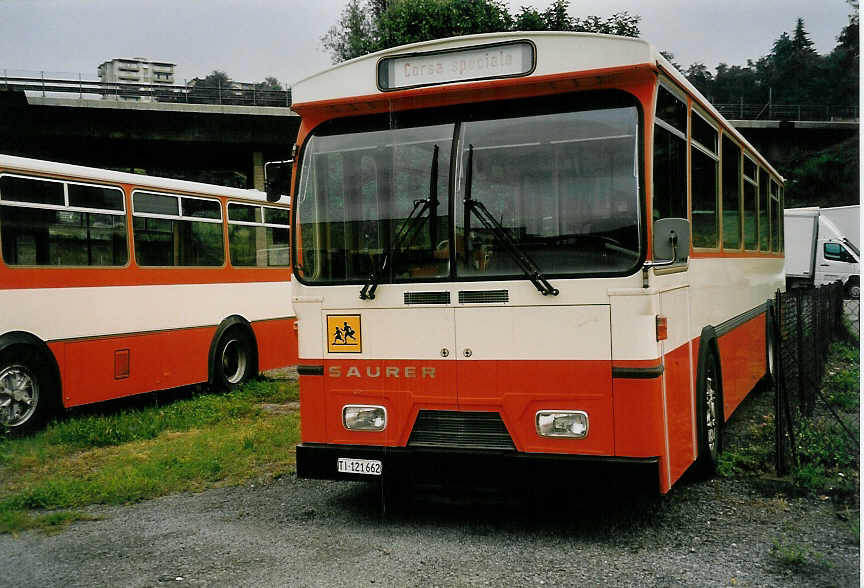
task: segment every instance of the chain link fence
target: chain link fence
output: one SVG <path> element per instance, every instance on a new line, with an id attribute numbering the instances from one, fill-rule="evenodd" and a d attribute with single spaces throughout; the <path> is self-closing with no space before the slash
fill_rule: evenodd
<path id="1" fill-rule="evenodd" d="M 775 365 L 776 470 L 778 475 L 788 475 L 798 462 L 796 438 L 801 429 L 802 420 L 813 415 L 818 398 L 822 400 L 829 411 L 834 411 L 821 395 L 821 388 L 827 354 L 831 342 L 851 338 L 850 328 L 857 328 L 859 301 L 844 301 L 844 288 L 840 282 L 815 288 L 793 289 L 786 292 L 778 291 L 774 299 L 772 316 Z M 846 428 L 841 418 L 833 413 L 841 425 Z"/>

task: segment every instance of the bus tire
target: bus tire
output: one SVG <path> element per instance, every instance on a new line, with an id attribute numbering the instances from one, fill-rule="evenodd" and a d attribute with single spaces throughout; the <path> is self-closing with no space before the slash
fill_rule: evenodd
<path id="1" fill-rule="evenodd" d="M 699 450 L 698 465 L 701 472 L 707 475 L 714 475 L 722 449 L 723 412 L 722 385 L 720 366 L 713 344 L 702 341 L 707 349 L 700 353 L 698 389 L 699 399 Z"/>
<path id="2" fill-rule="evenodd" d="M 257 374 L 257 361 L 256 348 L 253 337 L 245 326 L 235 324 L 227 329 L 219 336 L 213 360 L 211 386 L 219 391 L 229 391 L 237 388 Z"/>
<path id="3" fill-rule="evenodd" d="M 0 428 L 17 433 L 26 433 L 34 430 L 43 424 L 55 407 L 56 387 L 50 371 L 43 356 L 33 348 L 19 345 L 7 348 L 0 352 Z"/>

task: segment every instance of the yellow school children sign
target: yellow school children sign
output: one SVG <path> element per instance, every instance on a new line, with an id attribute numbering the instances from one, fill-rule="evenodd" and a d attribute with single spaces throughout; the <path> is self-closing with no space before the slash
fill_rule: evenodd
<path id="1" fill-rule="evenodd" d="M 361 325 L 361 316 L 356 315 L 327 315 L 327 322 L 328 352 L 333 353 L 362 353 Z"/>

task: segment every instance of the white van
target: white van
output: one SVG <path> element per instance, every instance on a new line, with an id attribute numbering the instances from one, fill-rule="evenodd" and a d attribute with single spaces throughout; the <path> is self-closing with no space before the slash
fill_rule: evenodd
<path id="1" fill-rule="evenodd" d="M 840 281 L 844 284 L 848 297 L 858 299 L 860 294 L 860 253 L 856 245 L 817 207 L 786 209 L 784 213 L 785 255 L 785 264 L 784 269 L 789 287 L 820 285 Z"/>

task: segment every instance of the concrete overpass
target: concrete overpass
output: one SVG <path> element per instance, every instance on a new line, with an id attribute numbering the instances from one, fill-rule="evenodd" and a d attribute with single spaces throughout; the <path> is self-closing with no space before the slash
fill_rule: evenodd
<path id="1" fill-rule="evenodd" d="M 860 123 L 856 120 L 831 121 L 773 120 L 729 120 L 769 161 L 780 163 L 787 161 L 803 152 L 815 152 L 858 135 Z"/>
<path id="2" fill-rule="evenodd" d="M 263 161 L 288 159 L 299 127 L 299 117 L 287 107 L 142 102 L 27 96 L 21 91 L 4 91 L 0 87 L 0 153 L 122 170 L 140 170 L 149 174 L 263 189 Z"/>

